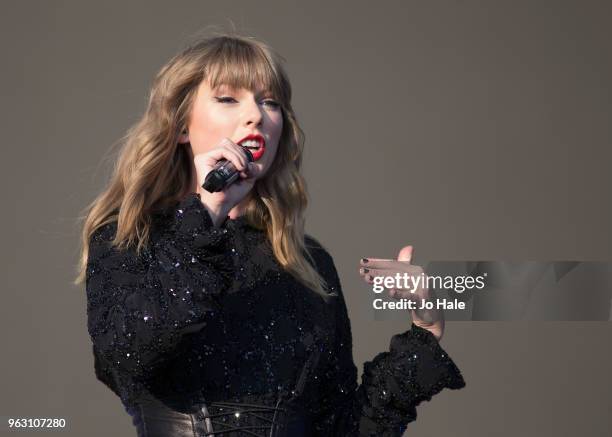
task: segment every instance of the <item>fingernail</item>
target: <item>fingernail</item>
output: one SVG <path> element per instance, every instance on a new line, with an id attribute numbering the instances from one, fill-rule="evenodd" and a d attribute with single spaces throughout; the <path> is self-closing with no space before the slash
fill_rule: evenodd
<path id="1" fill-rule="evenodd" d="M 365 268 L 363 268 L 363 272 L 366 273 L 370 272 L 369 271 L 369 269 Z"/>
<path id="2" fill-rule="evenodd" d="M 361 262 L 365 264 L 366 263 L 368 263 L 368 259 L 367 258 L 363 258 L 362 257 Z"/>
<path id="3" fill-rule="evenodd" d="M 366 279 L 369 280 L 373 280 L 373 276 L 371 275 L 366 275 Z"/>

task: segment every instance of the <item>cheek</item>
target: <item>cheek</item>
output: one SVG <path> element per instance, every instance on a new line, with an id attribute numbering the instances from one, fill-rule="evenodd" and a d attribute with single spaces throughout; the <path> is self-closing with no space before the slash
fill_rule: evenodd
<path id="1" fill-rule="evenodd" d="M 277 148 L 283 129 L 283 119 L 282 115 L 275 115 L 276 116 L 271 117 L 271 124 L 270 122 L 271 128 L 271 137 L 274 138 L 274 142 Z"/>
<path id="2" fill-rule="evenodd" d="M 274 123 L 273 124 L 275 132 L 276 132 L 277 138 L 280 138 L 282 131 L 284 123 L 282 113 L 277 113 L 273 119 Z"/>
<path id="3" fill-rule="evenodd" d="M 271 161 L 277 153 L 281 136 L 283 127 L 283 120 L 281 115 L 280 119 L 276 119 L 272 125 L 271 137 L 274 138 L 271 156 Z"/>
<path id="4" fill-rule="evenodd" d="M 199 111 L 193 113 L 190 129 L 190 140 L 194 154 L 204 153 L 218 146 L 223 138 L 229 135 L 229 129 L 227 121 L 218 114 L 204 111 Z"/>
<path id="5" fill-rule="evenodd" d="M 190 141 L 194 155 L 209 152 L 214 146 L 214 138 L 213 132 L 208 131 L 198 132 L 190 131 Z"/>

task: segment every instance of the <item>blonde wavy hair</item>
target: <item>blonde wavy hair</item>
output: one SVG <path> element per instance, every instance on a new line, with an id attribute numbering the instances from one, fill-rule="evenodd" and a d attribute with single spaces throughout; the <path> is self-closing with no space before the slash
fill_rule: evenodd
<path id="1" fill-rule="evenodd" d="M 107 187 L 85 210 L 82 216 L 81 253 L 77 277 L 74 282 L 77 286 L 85 281 L 90 237 L 98 228 L 110 222 L 117 221 L 117 229 L 113 245 L 122 249 L 136 244 L 138 254 L 148 240 L 151 227 L 151 213 L 181 200 L 190 189 L 192 166 L 189 145 L 178 144 L 179 133 L 188 126 L 192 106 L 200 83 L 206 79 L 213 88 L 222 84 L 253 91 L 261 86 L 270 91 L 282 108 L 283 128 L 274 162 L 264 177 L 255 182 L 245 214 L 248 223 L 266 233 L 276 258 L 281 266 L 304 285 L 325 296 L 325 281 L 307 259 L 313 260 L 304 243 L 304 216 L 307 200 L 305 181 L 300 173 L 304 141 L 304 136 L 291 105 L 291 86 L 283 66 L 284 59 L 264 43 L 253 38 L 225 33 L 202 38 L 190 45 L 164 65 L 154 79 L 145 113 L 127 132 L 123 138 L 120 151 Z"/>

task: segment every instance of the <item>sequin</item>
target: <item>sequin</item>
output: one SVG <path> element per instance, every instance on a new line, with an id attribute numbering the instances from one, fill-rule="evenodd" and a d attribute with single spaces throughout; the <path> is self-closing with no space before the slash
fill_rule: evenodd
<path id="1" fill-rule="evenodd" d="M 263 232 L 249 226 L 243 217 L 227 221 L 219 229 L 214 227 L 198 196 L 194 193 L 174 207 L 155 214 L 150 243 L 138 257 L 132 248 L 121 252 L 111 246 L 117 223 L 107 224 L 96 231 L 91 239 L 86 281 L 88 330 L 92 340 L 96 376 L 119 396 L 128 412 L 134 410 L 142 396 L 153 396 L 175 411 L 191 412 L 199 410 L 204 401 L 214 402 L 256 400 L 273 404 L 276 397 L 285 396 L 308 413 L 313 434 L 320 436 L 366 436 L 401 435 L 408 422 L 416 419 L 416 406 L 445 388 L 458 389 L 466 386 L 461 373 L 430 332 L 414 325 L 407 331 L 392 337 L 389 349 L 365 363 L 362 384 L 358 384 L 356 367 L 353 360 L 351 327 L 342 290 L 332 258 L 324 248 L 309 236 L 306 241 L 316 267 L 328 284 L 329 299 L 325 299 L 305 287 L 279 266 Z M 230 410 L 231 419 L 247 419 L 241 411 Z"/>

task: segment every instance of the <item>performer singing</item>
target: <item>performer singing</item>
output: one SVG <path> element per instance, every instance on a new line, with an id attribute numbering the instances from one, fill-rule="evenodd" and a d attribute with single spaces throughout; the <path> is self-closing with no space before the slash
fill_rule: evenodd
<path id="1" fill-rule="evenodd" d="M 344 297 L 332 257 L 316 239 L 304 234 L 304 213 L 307 202 L 305 184 L 300 172 L 304 138 L 291 104 L 291 86 L 280 56 L 264 43 L 253 38 L 227 34 L 201 39 L 171 59 L 156 76 L 145 113 L 128 133 L 109 184 L 88 208 L 83 229 L 83 250 L 78 281 L 86 284 L 88 331 L 92 339 L 96 376 L 120 397 L 140 436 L 399 436 L 416 416 L 416 406 L 445 388 L 458 389 L 466 385 L 459 370 L 439 344 L 441 325 L 414 319 L 410 330 L 392 337 L 389 348 L 365 363 L 361 385 L 353 359 L 351 329 Z M 208 192 L 200 186 L 219 160 L 229 160 L 240 173 L 240 179 L 218 192 Z M 254 161 L 248 163 L 245 147 L 252 153 Z"/>

